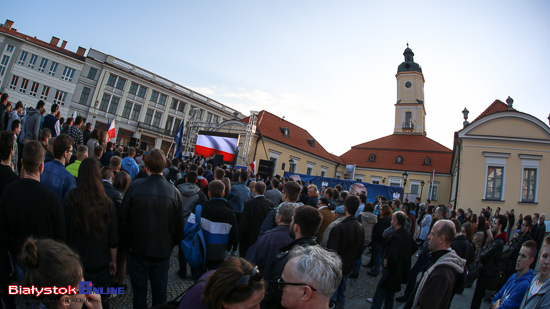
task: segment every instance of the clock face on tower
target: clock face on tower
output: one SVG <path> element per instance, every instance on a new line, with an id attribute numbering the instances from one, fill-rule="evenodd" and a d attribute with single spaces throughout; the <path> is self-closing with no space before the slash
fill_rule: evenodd
<path id="1" fill-rule="evenodd" d="M 408 80 L 405 84 L 406 89 L 407 88 L 411 88 L 412 87 L 412 83 L 409 81 Z"/>

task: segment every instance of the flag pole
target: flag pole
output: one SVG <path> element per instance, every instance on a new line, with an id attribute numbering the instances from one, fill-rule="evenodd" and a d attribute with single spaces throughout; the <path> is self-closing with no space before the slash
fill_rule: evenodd
<path id="1" fill-rule="evenodd" d="M 172 141 L 170 146 L 168 150 L 168 153 L 165 155 L 168 155 L 169 154 L 174 143 L 174 141 Z"/>

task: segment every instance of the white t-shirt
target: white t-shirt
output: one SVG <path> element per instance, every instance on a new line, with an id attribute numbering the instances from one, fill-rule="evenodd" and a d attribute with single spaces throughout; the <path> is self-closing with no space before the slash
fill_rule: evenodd
<path id="1" fill-rule="evenodd" d="M 543 286 L 550 281 L 550 277 L 547 281 L 542 284 L 538 285 L 537 283 L 539 282 L 537 278 L 537 282 L 534 283 L 529 290 L 528 299 L 532 297 L 534 295 L 538 293 L 542 287 Z"/>

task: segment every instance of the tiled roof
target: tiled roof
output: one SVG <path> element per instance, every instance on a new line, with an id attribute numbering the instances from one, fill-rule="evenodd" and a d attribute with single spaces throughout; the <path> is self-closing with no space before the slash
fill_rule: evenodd
<path id="1" fill-rule="evenodd" d="M 24 41 L 36 44 L 40 46 L 54 51 L 79 60 L 84 61 L 86 57 L 78 55 L 74 52 L 65 49 L 57 46 L 52 45 L 47 42 L 40 40 L 35 37 L 32 37 L 16 31 L 7 29 L 3 27 L 0 27 L 0 32 L 14 36 L 19 38 Z"/>
<path id="2" fill-rule="evenodd" d="M 341 157 L 346 164 L 355 164 L 359 167 L 378 169 L 383 169 L 404 171 L 431 172 L 435 169 L 436 173 L 450 173 L 452 154 L 453 151 L 423 135 L 409 135 L 393 134 L 375 140 L 354 146 L 348 152 L 344 153 Z M 377 156 L 373 162 L 369 161 L 370 154 Z M 402 156 L 402 163 L 396 163 L 397 156 Z M 429 165 L 425 165 L 425 160 L 428 156 L 431 161 Z"/>
<path id="3" fill-rule="evenodd" d="M 473 122 L 483 117 L 497 112 L 508 111 L 508 105 L 499 100 L 495 100 L 489 107 L 476 118 Z"/>
<path id="4" fill-rule="evenodd" d="M 257 127 L 264 136 L 279 142 L 318 156 L 337 163 L 344 164 L 341 158 L 326 151 L 308 131 L 275 115 L 264 110 L 262 110 L 258 116 Z M 288 128 L 289 132 L 288 137 L 284 136 L 280 128 Z M 307 140 L 312 138 L 315 142 L 314 147 L 311 147 Z M 247 124 L 249 121 L 249 116 L 241 120 Z"/>

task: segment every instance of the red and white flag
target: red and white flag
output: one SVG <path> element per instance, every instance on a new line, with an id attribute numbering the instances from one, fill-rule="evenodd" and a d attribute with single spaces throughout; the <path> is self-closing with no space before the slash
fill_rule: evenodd
<path id="1" fill-rule="evenodd" d="M 218 154 L 223 155 L 223 162 L 235 162 L 236 158 L 236 151 L 238 143 L 238 137 L 229 137 L 209 135 L 198 134 L 195 149 L 195 153 L 205 156 L 208 156 L 214 154 Z"/>
<path id="2" fill-rule="evenodd" d="M 107 132 L 108 134 L 108 139 L 116 138 L 115 137 L 115 122 L 114 118 L 111 122 Z"/>
<path id="3" fill-rule="evenodd" d="M 256 174 L 257 174 L 257 170 L 256 161 L 253 161 L 250 165 L 251 168 L 253 173 Z"/>
<path id="4" fill-rule="evenodd" d="M 75 110 L 72 117 L 74 123 L 75 119 L 76 121 L 77 115 L 77 111 Z"/>

